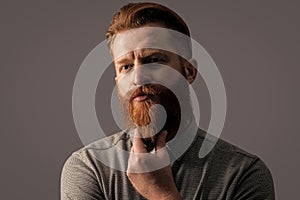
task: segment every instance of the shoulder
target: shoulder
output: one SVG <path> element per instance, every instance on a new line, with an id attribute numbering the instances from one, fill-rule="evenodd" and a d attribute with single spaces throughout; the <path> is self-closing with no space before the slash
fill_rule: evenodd
<path id="1" fill-rule="evenodd" d="M 232 193 L 234 197 L 233 199 L 274 199 L 274 185 L 271 172 L 270 170 L 262 159 L 256 155 L 253 154 L 222 139 L 218 139 L 210 135 L 211 136 L 207 137 L 208 143 L 215 144 L 213 148 L 203 160 L 208 167 L 208 172 L 212 178 L 217 180 L 220 176 L 222 180 L 220 184 L 221 185 L 228 183 L 229 187 L 232 187 Z M 203 143 L 205 139 L 206 134 L 203 130 L 202 133 L 198 134 L 196 141 L 197 141 L 198 145 L 196 145 L 198 150 Z"/>
<path id="2" fill-rule="evenodd" d="M 110 157 L 113 152 L 118 152 L 123 150 L 125 151 L 129 151 L 131 146 L 131 143 L 129 135 L 125 131 L 121 131 L 105 138 L 100 139 L 85 146 L 73 152 L 66 162 L 70 162 L 73 160 L 78 160 L 78 159 L 85 163 L 87 166 L 91 162 L 96 162 L 96 160 L 101 160 L 102 156 L 106 156 Z M 95 166 L 91 163 L 92 167 Z M 106 153 L 101 153 L 101 152 L 105 152 Z"/>
<path id="3" fill-rule="evenodd" d="M 61 176 L 61 199 L 76 199 L 80 197 L 80 199 L 94 199 L 95 196 L 98 199 L 103 199 L 103 186 L 100 184 L 104 181 L 109 181 L 109 175 L 113 172 L 104 164 L 110 164 L 114 158 L 112 151 L 109 151 L 117 146 L 119 150 L 121 146 L 123 149 L 129 148 L 130 144 L 129 136 L 124 132 L 120 132 L 108 137 L 101 139 L 90 144 L 72 153 L 66 160 L 62 169 Z M 103 154 L 100 152 L 107 152 Z M 117 155 L 117 152 L 113 154 Z"/>
<path id="4" fill-rule="evenodd" d="M 247 174 L 256 174 L 257 178 L 265 177 L 264 178 L 267 182 L 273 183 L 271 172 L 270 170 L 264 161 L 260 157 L 245 150 L 222 139 L 219 139 L 216 145 L 215 149 L 212 153 L 215 157 L 217 159 L 216 162 L 220 165 L 223 163 L 231 164 L 229 165 L 233 168 L 236 168 L 237 171 L 239 171 L 241 176 L 245 176 Z"/>
<path id="5" fill-rule="evenodd" d="M 207 155 L 204 159 L 211 159 L 215 162 L 220 162 L 224 163 L 229 162 L 235 162 L 241 164 L 244 162 L 246 163 L 250 163 L 254 162 L 259 159 L 257 156 L 247 151 L 220 138 L 218 138 L 210 134 L 209 134 L 202 130 L 199 130 L 195 140 L 194 146 L 193 148 L 199 153 L 202 147 L 207 149 Z"/>

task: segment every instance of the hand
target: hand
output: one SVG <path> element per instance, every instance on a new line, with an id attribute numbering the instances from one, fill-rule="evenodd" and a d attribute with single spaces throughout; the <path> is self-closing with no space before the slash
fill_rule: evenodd
<path id="1" fill-rule="evenodd" d="M 134 138 L 128 163 L 127 175 L 130 181 L 137 191 L 143 196 L 148 199 L 173 199 L 171 200 L 181 199 L 180 195 L 177 189 L 173 179 L 172 172 L 170 165 L 170 159 L 165 147 L 165 142 L 167 134 L 167 131 L 163 131 L 157 135 L 159 136 L 156 141 L 156 150 L 154 154 L 148 152 L 138 132 L 136 132 Z"/>

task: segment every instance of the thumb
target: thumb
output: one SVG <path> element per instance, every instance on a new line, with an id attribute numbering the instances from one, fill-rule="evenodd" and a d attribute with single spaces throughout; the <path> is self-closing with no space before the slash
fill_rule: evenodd
<path id="1" fill-rule="evenodd" d="M 156 141 L 156 150 L 158 150 L 164 148 L 166 144 L 165 141 L 166 143 L 166 139 L 168 132 L 165 130 L 163 130 L 159 135 Z"/>

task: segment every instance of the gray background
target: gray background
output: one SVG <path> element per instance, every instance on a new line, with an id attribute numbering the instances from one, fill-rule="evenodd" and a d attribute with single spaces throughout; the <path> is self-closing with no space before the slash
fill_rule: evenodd
<path id="1" fill-rule="evenodd" d="M 110 3 L 108 1 L 92 0 L 40 1 L 36 0 L 0 1 L 1 38 L 0 49 L 1 60 L 0 75 L 0 125 L 1 141 L 0 148 L 2 155 L 0 170 L 0 199 L 59 199 L 59 182 L 62 165 L 70 153 L 82 146 L 73 123 L 71 105 L 72 90 L 74 78 L 81 63 L 88 53 L 99 43 L 105 39 L 104 34 L 112 15 L 126 1 Z M 204 46 L 218 66 L 224 80 L 228 99 L 228 112 L 222 138 L 262 158 L 271 170 L 275 183 L 277 199 L 297 199 L 300 163 L 298 155 L 300 148 L 298 144 L 299 137 L 299 72 L 299 37 L 300 33 L 299 22 L 300 14 L 298 1 L 251 0 L 243 1 L 170 1 L 161 2 L 178 12 L 189 25 L 194 39 Z M 96 97 L 99 120 L 103 123 L 103 115 L 110 115 L 100 107 L 106 100 L 101 100 L 99 90 Z M 109 70 L 105 80 L 113 84 L 113 71 Z M 106 86 L 103 90 L 109 93 L 111 86 Z M 107 128 L 112 133 L 115 129 L 113 125 Z M 209 113 L 208 108 L 204 106 L 203 113 Z M 99 88 L 103 85 L 100 81 Z"/>

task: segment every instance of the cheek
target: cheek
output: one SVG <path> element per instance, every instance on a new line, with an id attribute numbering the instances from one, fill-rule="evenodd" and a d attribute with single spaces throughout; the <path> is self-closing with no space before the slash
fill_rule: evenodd
<path id="1" fill-rule="evenodd" d="M 172 68 L 176 70 L 182 75 L 185 76 L 184 65 L 184 61 L 182 60 L 178 57 L 177 57 L 173 59 L 175 60 L 174 61 L 170 66 L 174 67 Z"/>
<path id="2" fill-rule="evenodd" d="M 133 82 L 134 78 L 133 74 L 129 73 L 124 75 L 122 74 L 120 74 L 115 78 L 119 93 L 119 96 L 120 94 L 123 98 L 130 90 L 131 92 L 134 88 Z"/>
<path id="3" fill-rule="evenodd" d="M 178 70 L 173 67 L 167 66 L 165 66 L 158 71 L 157 72 L 156 76 L 155 76 L 158 83 L 163 83 L 164 85 L 165 86 L 169 88 L 176 84 L 179 80 L 182 75 L 181 74 Z"/>
<path id="4" fill-rule="evenodd" d="M 177 68 L 171 65 L 171 62 L 170 65 L 148 65 L 141 68 L 139 74 L 143 74 L 139 76 L 145 76 L 152 83 L 160 84 L 168 88 L 173 88 L 173 86 L 177 84 L 182 78 L 186 79 L 181 75 L 183 74 L 178 71 L 180 66 L 177 62 Z M 124 74 L 118 74 L 116 78 L 115 78 L 118 89 L 121 96 L 125 96 L 128 92 L 132 92 L 135 88 L 134 82 L 136 74 L 136 73 L 133 69 L 131 72 Z"/>

